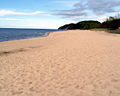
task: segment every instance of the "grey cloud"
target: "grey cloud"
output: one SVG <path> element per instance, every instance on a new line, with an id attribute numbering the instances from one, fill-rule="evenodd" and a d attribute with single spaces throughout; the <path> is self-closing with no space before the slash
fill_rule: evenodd
<path id="1" fill-rule="evenodd" d="M 61 16 L 66 17 L 79 16 L 86 16 L 87 14 L 83 11 L 81 11 L 77 9 L 72 9 L 74 10 L 65 10 L 57 11 L 56 10 L 55 15 L 63 15 Z"/>
<path id="2" fill-rule="evenodd" d="M 111 0 L 79 0 L 79 3 L 74 4 L 73 8 L 74 6 L 74 8 L 70 10 L 59 10 L 54 12 L 54 15 L 59 15 L 63 17 L 70 18 L 76 16 L 80 17 L 81 16 L 89 16 L 87 15 L 91 13 L 87 12 L 90 11 L 94 13 L 94 15 L 103 15 L 107 13 L 115 12 L 117 11 L 113 8 L 118 7 L 120 6 L 120 0 L 113 0 L 115 1 Z"/>
<path id="3" fill-rule="evenodd" d="M 99 15 L 102 14 L 100 15 L 107 13 L 115 12 L 116 10 L 115 11 L 114 7 L 120 6 L 120 1 L 116 0 L 112 1 L 113 0 L 88 0 L 87 6 L 88 4 L 88 9 L 89 9 L 95 13 L 95 14 Z"/>

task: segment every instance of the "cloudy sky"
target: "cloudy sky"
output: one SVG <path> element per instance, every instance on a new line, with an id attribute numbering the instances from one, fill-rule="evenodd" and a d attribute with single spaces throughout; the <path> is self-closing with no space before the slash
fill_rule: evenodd
<path id="1" fill-rule="evenodd" d="M 6 28 L 49 28 L 53 29 L 57 28 L 62 25 L 69 23 L 75 23 L 79 21 L 86 20 L 99 20 L 100 22 L 104 21 L 107 17 L 117 15 L 120 11 L 120 0 L 0 0 L 0 27 L 4 28 L 8 27 Z"/>

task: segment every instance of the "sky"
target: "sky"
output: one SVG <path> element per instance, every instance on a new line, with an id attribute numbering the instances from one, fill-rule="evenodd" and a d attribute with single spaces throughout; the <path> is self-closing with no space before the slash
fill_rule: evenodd
<path id="1" fill-rule="evenodd" d="M 105 21 L 107 17 L 112 16 L 118 15 L 120 12 L 120 0 L 0 0 L 0 28 L 37 28 L 52 29 L 56 29 L 61 26 L 65 24 L 74 23 L 85 20 L 97 20 L 101 22 Z"/>

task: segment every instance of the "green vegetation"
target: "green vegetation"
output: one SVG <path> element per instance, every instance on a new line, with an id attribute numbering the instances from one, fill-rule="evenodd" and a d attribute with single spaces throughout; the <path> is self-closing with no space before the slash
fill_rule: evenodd
<path id="1" fill-rule="evenodd" d="M 111 33 L 120 34 L 120 29 L 112 30 L 111 30 L 104 28 L 98 28 L 100 29 L 96 28 L 98 29 L 92 29 L 90 30 L 99 31 L 105 31 L 109 33 Z"/>
<path id="2" fill-rule="evenodd" d="M 105 21 L 105 23 L 104 21 L 101 25 L 102 28 L 106 28 L 110 30 L 114 30 L 119 29 L 120 25 L 120 18 L 108 17 L 110 18 Z"/>
<path id="3" fill-rule="evenodd" d="M 75 29 L 88 29 L 99 28 L 101 25 L 101 23 L 97 21 L 93 21 L 91 20 L 89 21 L 82 21 L 75 24 L 74 23 L 68 24 L 65 25 L 59 28 L 60 29 L 70 29 L 68 30 Z"/>
<path id="4" fill-rule="evenodd" d="M 68 30 L 81 29 L 85 30 L 92 29 L 96 29 L 97 27 L 98 30 L 102 30 L 103 32 L 103 30 L 108 32 L 111 33 L 115 33 L 120 34 L 120 17 L 109 17 L 107 20 L 102 23 L 101 23 L 97 21 L 91 21 L 93 20 L 86 21 L 82 21 L 75 24 L 73 23 L 64 25 L 64 26 L 59 27 L 59 29 L 64 29 Z"/>

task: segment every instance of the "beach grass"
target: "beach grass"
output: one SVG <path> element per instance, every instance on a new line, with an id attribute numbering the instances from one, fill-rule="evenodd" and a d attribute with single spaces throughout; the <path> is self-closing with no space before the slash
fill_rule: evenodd
<path id="1" fill-rule="evenodd" d="M 111 30 L 104 28 L 94 28 L 96 29 L 92 29 L 90 30 L 99 31 L 104 31 L 109 33 L 120 34 L 120 29 L 112 30 Z"/>

